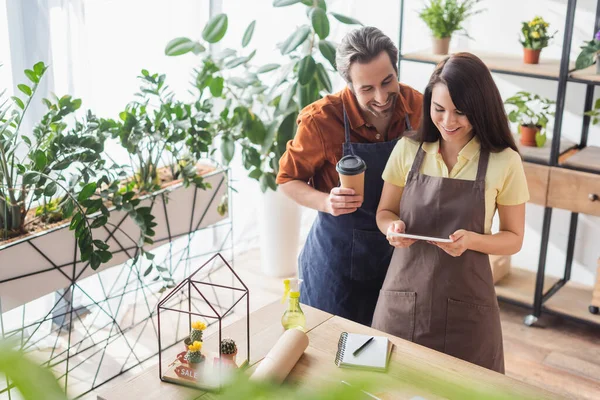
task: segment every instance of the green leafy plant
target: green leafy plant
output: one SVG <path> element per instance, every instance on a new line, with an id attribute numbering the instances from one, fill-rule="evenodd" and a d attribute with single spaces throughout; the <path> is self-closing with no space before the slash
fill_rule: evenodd
<path id="1" fill-rule="evenodd" d="M 60 212 L 65 219 L 71 218 L 70 229 L 74 231 L 81 254 L 81 261 L 89 261 L 93 269 L 113 257 L 103 241 L 93 240 L 92 230 L 104 226 L 108 210 L 93 197 L 97 187 L 109 181 L 109 176 L 104 173 L 104 161 L 101 156 L 108 133 L 92 113 L 88 112 L 83 121 L 77 121 L 70 129 L 67 119 L 81 107 L 81 100 L 67 96 L 42 99 L 48 110 L 30 134 L 23 132 L 22 122 L 47 68 L 41 61 L 24 72 L 31 84 L 19 84 L 18 88 L 24 97 L 12 96 L 12 105 L 6 100 L 0 102 L 0 236 L 5 239 L 27 233 L 28 225 L 34 221 L 26 218 L 31 207 L 38 203 L 55 203 L 55 212 Z M 37 218 L 46 216 L 43 207 Z M 99 211 L 103 212 L 89 221 Z M 6 90 L 0 94 L 2 99 Z"/>
<path id="2" fill-rule="evenodd" d="M 594 64 L 598 55 L 600 52 L 600 30 L 595 35 L 594 39 L 585 43 L 584 46 L 581 46 L 581 51 L 576 60 L 575 68 L 578 70 L 586 68 Z"/>
<path id="3" fill-rule="evenodd" d="M 592 118 L 592 124 L 595 125 L 599 123 L 600 121 L 600 99 L 597 99 L 594 104 L 593 108 L 585 112 L 583 114 Z"/>
<path id="4" fill-rule="evenodd" d="M 482 0 L 430 0 L 419 13 L 420 18 L 425 22 L 431 31 L 434 37 L 439 39 L 451 37 L 454 32 L 461 31 L 467 36 L 469 36 L 462 25 L 468 18 L 481 12 L 484 10 L 475 10 L 475 6 Z"/>
<path id="5" fill-rule="evenodd" d="M 241 150 L 243 166 L 249 171 L 249 177 L 258 180 L 262 191 L 277 189 L 275 181 L 279 166 L 279 160 L 285 150 L 286 143 L 295 136 L 297 115 L 301 109 L 332 91 L 330 75 L 335 71 L 335 44 L 327 40 L 330 32 L 330 17 L 349 25 L 361 24 L 358 20 L 336 13 L 327 11 L 327 3 L 323 0 L 274 0 L 273 7 L 282 7 L 300 3 L 306 6 L 307 23 L 299 27 L 277 46 L 287 62 L 282 65 L 273 63 L 259 66 L 252 65 L 251 61 L 257 51 L 246 51 L 247 54 L 239 54 L 237 50 L 227 49 L 213 55 L 205 52 L 206 47 L 204 43 L 184 38 L 178 38 L 168 44 L 165 50 L 166 54 L 175 56 L 189 52 L 202 53 L 201 65 L 196 71 L 195 87 L 202 93 L 209 91 L 213 97 L 220 97 L 225 100 L 224 108 L 218 110 L 214 109 L 210 127 L 211 134 L 220 140 L 221 155 L 225 164 L 231 163 L 238 146 Z M 247 26 L 242 39 L 242 49 L 246 48 L 250 42 L 256 25 L 255 20 Z M 204 35 L 208 27 L 217 25 L 214 19 L 226 20 L 226 15 L 220 14 L 209 21 L 203 32 L 204 41 L 209 42 L 210 37 Z M 218 38 L 225 34 L 226 29 L 219 31 Z M 226 27 L 227 23 L 221 23 L 217 26 Z"/>
<path id="6" fill-rule="evenodd" d="M 67 400 L 67 397 L 59 385 L 57 380 L 49 369 L 39 365 L 28 357 L 22 352 L 14 349 L 14 347 L 9 341 L 0 341 L 0 375 L 4 375 L 8 380 L 10 390 L 17 389 L 24 400 Z"/>
<path id="7" fill-rule="evenodd" d="M 513 96 L 505 100 L 505 105 L 509 106 L 508 118 L 512 122 L 523 126 L 540 128 L 536 136 L 536 142 L 538 147 L 542 147 L 545 143 L 547 138 L 546 133 L 546 128 L 550 118 L 554 116 L 554 110 L 555 102 L 541 96 L 523 91 L 520 91 Z"/>
<path id="8" fill-rule="evenodd" d="M 521 32 L 522 36 L 520 41 L 523 47 L 534 50 L 540 50 L 548 46 L 550 39 L 552 39 L 556 33 L 550 34 L 548 32 L 549 25 L 542 17 L 536 16 L 533 20 L 522 22 Z"/>

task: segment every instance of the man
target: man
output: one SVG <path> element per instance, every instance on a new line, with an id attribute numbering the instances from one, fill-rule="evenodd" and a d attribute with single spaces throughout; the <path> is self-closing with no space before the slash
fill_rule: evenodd
<path id="1" fill-rule="evenodd" d="M 422 95 L 410 87 L 398 83 L 397 67 L 398 51 L 393 42 L 378 29 L 371 27 L 363 27 L 348 34 L 337 49 L 336 62 L 338 71 L 348 84 L 344 90 L 319 100 L 303 109 L 298 118 L 298 129 L 295 138 L 287 144 L 287 149 L 281 159 L 277 182 L 284 193 L 298 203 L 319 211 L 299 259 L 299 275 L 304 280 L 300 302 L 366 325 L 370 325 L 379 292 L 391 258 L 392 248 L 377 228 L 375 216 L 383 184 L 381 176 L 390 154 L 397 140 L 407 130 L 417 127 L 422 111 Z M 354 190 L 338 187 L 339 179 L 335 164 L 346 154 L 355 154 L 366 162 L 364 197 L 355 194 Z"/>

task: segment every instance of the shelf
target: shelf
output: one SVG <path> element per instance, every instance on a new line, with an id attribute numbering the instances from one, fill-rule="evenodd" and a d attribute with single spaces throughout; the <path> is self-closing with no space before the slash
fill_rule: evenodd
<path id="1" fill-rule="evenodd" d="M 522 56 L 502 54 L 497 53 L 475 52 L 465 50 L 477 55 L 488 67 L 492 72 L 532 77 L 536 78 L 558 80 L 560 69 L 560 60 L 550 60 L 546 59 L 542 56 L 539 64 L 527 64 L 523 63 Z M 445 59 L 448 55 L 434 55 L 427 51 L 421 51 L 417 52 L 413 52 L 402 55 L 400 59 L 411 61 L 436 64 Z"/>
<path id="2" fill-rule="evenodd" d="M 600 325 L 600 315 L 594 315 L 588 312 L 588 308 L 591 303 L 592 295 L 592 287 L 571 282 L 568 282 L 543 305 L 543 312 L 547 312 L 573 318 L 578 320 Z M 512 267 L 510 273 L 506 277 L 496 284 L 496 292 L 499 300 L 515 303 L 531 307 L 533 304 L 535 285 L 536 273 L 532 271 L 526 270 L 520 268 Z M 546 276 L 544 282 L 544 294 L 559 278 Z"/>
<path id="3" fill-rule="evenodd" d="M 520 143 L 518 135 L 515 135 L 515 140 L 523 159 L 526 161 L 545 164 L 550 164 L 550 158 L 552 139 L 548 138 L 544 146 L 545 147 L 537 147 L 525 146 Z M 576 143 L 566 139 L 561 139 L 559 154 L 562 154 L 568 151 L 577 145 Z"/>
<path id="4" fill-rule="evenodd" d="M 586 170 L 592 172 L 600 173 L 600 147 L 592 146 L 588 146 L 580 150 L 573 152 L 573 154 L 566 158 L 564 160 L 561 165 L 574 168 Z"/>
<path id="5" fill-rule="evenodd" d="M 527 306 L 533 306 L 534 293 L 535 287 L 535 280 L 536 276 L 535 272 L 516 267 L 512 267 L 509 274 L 495 285 L 497 297 L 501 300 L 516 303 Z M 544 283 L 544 291 L 548 290 L 553 284 L 559 280 L 558 278 L 546 276 Z"/>
<path id="6" fill-rule="evenodd" d="M 593 65 L 585 69 L 574 71 L 570 73 L 569 77 L 569 81 L 591 84 L 596 85 L 600 85 L 600 74 L 596 74 L 596 65 Z"/>

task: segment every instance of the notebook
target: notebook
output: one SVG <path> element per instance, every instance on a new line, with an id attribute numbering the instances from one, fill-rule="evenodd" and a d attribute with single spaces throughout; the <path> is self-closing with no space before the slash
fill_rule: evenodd
<path id="1" fill-rule="evenodd" d="M 374 336 L 374 339 L 355 356 L 352 353 L 368 340 L 372 336 L 366 335 L 343 332 L 340 336 L 338 344 L 338 350 L 336 355 L 335 362 L 338 367 L 364 369 L 378 371 L 385 371 L 387 368 L 387 364 L 392 350 L 393 344 L 389 341 L 387 337 L 379 336 Z"/>

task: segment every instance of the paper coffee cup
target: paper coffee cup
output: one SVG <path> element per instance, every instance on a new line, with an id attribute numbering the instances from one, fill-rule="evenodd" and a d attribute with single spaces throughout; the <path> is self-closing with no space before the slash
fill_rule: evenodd
<path id="1" fill-rule="evenodd" d="M 357 195 L 364 196 L 364 181 L 365 171 L 367 167 L 365 162 L 359 157 L 355 155 L 348 155 L 340 159 L 336 166 L 339 176 L 342 188 L 349 188 L 354 189 Z"/>

